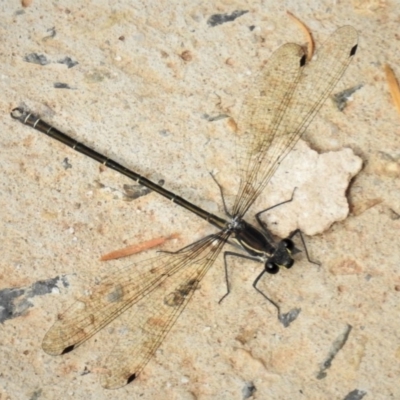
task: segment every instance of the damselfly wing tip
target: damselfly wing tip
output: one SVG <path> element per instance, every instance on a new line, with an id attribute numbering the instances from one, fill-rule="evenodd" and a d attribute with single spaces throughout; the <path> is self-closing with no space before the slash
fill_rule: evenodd
<path id="1" fill-rule="evenodd" d="M 60 349 L 59 347 L 53 346 L 49 346 L 48 344 L 44 343 L 43 342 L 42 347 L 43 351 L 49 355 L 54 356 L 58 356 L 63 355 L 69 353 L 75 349 L 75 346 L 73 345 L 67 347 L 61 350 Z"/>
<path id="2" fill-rule="evenodd" d="M 55 340 L 54 331 L 50 330 L 51 331 L 48 331 L 42 342 L 42 348 L 48 355 L 57 356 L 65 354 L 70 352 L 75 349 L 76 345 L 77 344 L 73 344 L 66 347 L 63 347 L 63 343 L 58 342 L 60 341 Z"/>

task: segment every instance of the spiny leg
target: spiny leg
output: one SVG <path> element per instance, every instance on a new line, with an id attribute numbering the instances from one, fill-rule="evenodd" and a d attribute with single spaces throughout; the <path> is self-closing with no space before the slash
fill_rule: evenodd
<path id="1" fill-rule="evenodd" d="M 261 220 L 260 215 L 275 208 L 285 204 L 293 201 L 294 195 L 297 188 L 296 186 L 293 190 L 292 194 L 290 199 L 283 201 L 272 206 L 255 214 L 255 217 L 260 226 L 266 231 L 269 232 L 267 225 Z"/>
<path id="2" fill-rule="evenodd" d="M 288 238 L 291 239 L 296 235 L 297 235 L 300 237 L 308 262 L 319 266 L 321 265 L 321 263 L 317 261 L 312 260 L 309 256 L 309 255 L 305 241 L 302 233 L 300 229 L 297 229 L 291 233 Z"/>
<path id="3" fill-rule="evenodd" d="M 229 212 L 227 208 L 227 207 L 224 196 L 223 189 L 222 185 L 221 185 L 215 177 L 211 171 L 210 174 L 212 178 L 218 187 L 219 189 L 225 214 L 232 218 L 232 216 Z"/>
<path id="4" fill-rule="evenodd" d="M 257 261 L 259 260 L 255 258 L 250 256 L 234 252 L 229 251 L 225 251 L 227 252 L 224 252 L 224 264 L 225 276 L 227 292 L 224 294 L 218 302 L 220 304 L 230 293 L 230 285 L 228 275 L 228 269 L 227 256 L 233 256 L 250 260 Z"/>
<path id="5" fill-rule="evenodd" d="M 256 286 L 258 282 L 261 278 L 266 272 L 266 270 L 263 270 L 257 277 L 254 281 L 253 284 L 254 289 L 259 293 L 269 302 L 276 308 L 278 316 L 279 321 L 283 324 L 284 327 L 288 327 L 292 321 L 293 322 L 296 319 L 299 314 L 301 310 L 300 308 L 295 308 L 291 310 L 287 313 L 282 313 L 279 305 L 274 301 L 270 298 Z"/>

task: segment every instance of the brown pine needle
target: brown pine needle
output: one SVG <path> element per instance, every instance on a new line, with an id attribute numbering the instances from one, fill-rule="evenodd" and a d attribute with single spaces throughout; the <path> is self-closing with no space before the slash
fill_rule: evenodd
<path id="1" fill-rule="evenodd" d="M 314 42 L 310 31 L 308 27 L 299 19 L 293 14 L 289 11 L 287 11 L 287 14 L 296 22 L 306 35 L 308 44 L 307 45 L 307 61 L 310 61 L 314 53 Z"/>
<path id="2" fill-rule="evenodd" d="M 393 71 L 391 67 L 387 64 L 385 64 L 384 67 L 386 77 L 391 95 L 398 112 L 400 113 L 400 89 L 399 84 Z"/>
<path id="3" fill-rule="evenodd" d="M 168 240 L 174 239 L 178 237 L 178 234 L 175 233 L 171 235 L 166 237 L 161 237 L 149 240 L 139 244 L 131 245 L 121 249 L 116 250 L 106 254 L 102 255 L 100 259 L 102 261 L 106 261 L 120 258 L 124 257 L 144 251 L 150 249 L 154 247 L 160 246 Z"/>

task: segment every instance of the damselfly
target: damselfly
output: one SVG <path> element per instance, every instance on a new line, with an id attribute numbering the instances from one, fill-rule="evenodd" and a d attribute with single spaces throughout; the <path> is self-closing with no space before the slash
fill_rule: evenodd
<path id="1" fill-rule="evenodd" d="M 216 233 L 205 237 L 174 253 L 162 253 L 150 260 L 121 269 L 103 281 L 88 294 L 83 296 L 61 315 L 45 336 L 42 346 L 47 353 L 53 355 L 64 354 L 74 349 L 116 318 L 129 309 L 128 332 L 115 346 L 105 364 L 109 372 L 100 377 L 104 388 L 118 388 L 134 380 L 152 357 L 192 297 L 202 279 L 214 262 L 227 242 L 239 244 L 246 254 L 224 252 L 226 265 L 226 256 L 237 255 L 263 263 L 263 269 L 253 283 L 254 288 L 272 303 L 277 308 L 280 319 L 284 318 L 280 312 L 279 306 L 256 287 L 263 274 L 276 274 L 281 267 L 290 268 L 294 264 L 292 235 L 275 244 L 258 212 L 256 218 L 260 227 L 255 227 L 243 219 L 248 210 L 262 192 L 281 163 L 302 135 L 348 66 L 357 49 L 357 31 L 348 25 L 336 31 L 328 40 L 312 62 L 306 65 L 306 56 L 301 46 L 294 44 L 285 44 L 273 54 L 248 93 L 240 116 L 241 148 L 246 148 L 245 157 L 240 159 L 240 185 L 232 207 L 228 210 L 221 191 L 226 217 L 222 218 L 206 211 L 73 139 L 21 108 L 13 109 L 11 116 L 130 178 L 196 214 L 220 230 Z"/>

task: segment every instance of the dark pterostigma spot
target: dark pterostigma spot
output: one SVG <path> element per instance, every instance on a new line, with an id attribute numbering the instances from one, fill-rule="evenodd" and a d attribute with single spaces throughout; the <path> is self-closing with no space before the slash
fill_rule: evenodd
<path id="1" fill-rule="evenodd" d="M 356 389 L 350 392 L 346 395 L 343 400 L 360 400 L 365 396 L 367 392 L 360 390 Z"/>
<path id="2" fill-rule="evenodd" d="M 135 373 L 133 374 L 128 378 L 126 383 L 128 384 L 135 380 L 136 379 L 136 375 Z"/>
<path id="3" fill-rule="evenodd" d="M 59 89 L 72 89 L 68 84 L 59 82 L 55 82 L 53 85 L 54 88 Z"/>
<path id="4" fill-rule="evenodd" d="M 280 315 L 279 318 L 280 321 L 284 327 L 288 327 L 298 316 L 300 314 L 301 310 L 300 308 L 295 308 L 285 314 Z"/>
<path id="5" fill-rule="evenodd" d="M 78 62 L 73 60 L 69 57 L 64 57 L 64 58 L 57 61 L 57 63 L 62 64 L 68 65 L 66 66 L 69 68 L 71 68 L 79 64 Z"/>
<path id="6" fill-rule="evenodd" d="M 253 382 L 246 382 L 243 388 L 242 389 L 242 397 L 244 400 L 250 398 L 255 392 L 257 390 Z"/>
<path id="7" fill-rule="evenodd" d="M 31 53 L 26 55 L 25 54 L 24 61 L 27 62 L 32 63 L 44 66 L 45 65 L 49 64 L 50 62 L 45 55 L 35 53 Z"/>
<path id="8" fill-rule="evenodd" d="M 72 345 L 67 347 L 61 352 L 62 356 L 64 354 L 66 354 L 74 350 L 75 349 L 75 345 Z"/>
<path id="9" fill-rule="evenodd" d="M 324 379 L 327 375 L 326 370 L 330 368 L 333 360 L 337 354 L 343 347 L 347 341 L 349 336 L 352 329 L 352 325 L 347 325 L 343 333 L 340 334 L 334 341 L 328 354 L 328 356 L 325 360 L 320 366 L 320 370 L 317 374 L 317 379 Z"/>
<path id="10" fill-rule="evenodd" d="M 41 296 L 52 292 L 54 288 L 58 287 L 60 283 L 65 287 L 69 286 L 66 276 L 58 276 L 54 278 L 46 280 L 38 281 L 27 287 L 13 288 L 8 288 L 0 290 L 0 324 L 7 320 L 15 318 L 24 315 L 29 308 L 33 307 L 33 305 L 29 299 L 37 296 Z"/>
<path id="11" fill-rule="evenodd" d="M 210 17 L 207 22 L 208 25 L 212 27 L 228 22 L 234 21 L 237 18 L 249 12 L 247 11 L 249 10 L 237 10 L 230 14 L 215 14 Z"/>
<path id="12" fill-rule="evenodd" d="M 363 87 L 363 84 L 359 84 L 355 86 L 342 91 L 338 93 L 333 95 L 332 98 L 333 101 L 336 105 L 339 110 L 339 111 L 343 111 L 347 105 L 347 103 L 352 94 L 358 90 Z"/>

